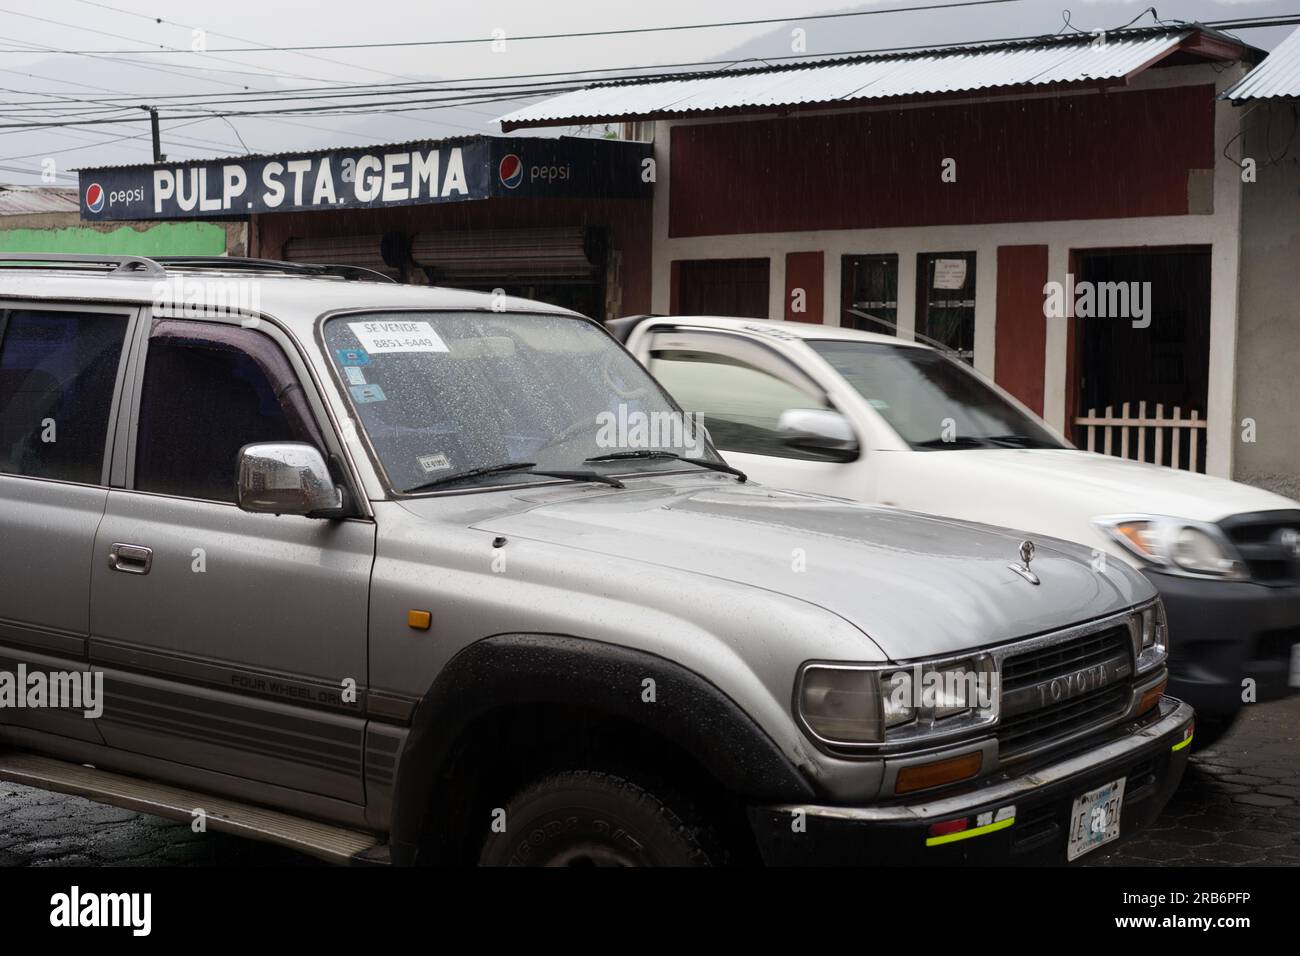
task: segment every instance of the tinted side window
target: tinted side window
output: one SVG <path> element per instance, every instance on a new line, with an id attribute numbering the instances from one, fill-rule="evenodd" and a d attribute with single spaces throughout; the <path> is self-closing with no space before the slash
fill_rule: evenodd
<path id="1" fill-rule="evenodd" d="M 786 445 L 777 428 L 781 413 L 791 409 L 825 409 L 829 407 L 825 402 L 775 376 L 729 356 L 687 350 L 660 350 L 652 354 L 649 370 L 687 411 L 700 413 L 714 443 L 720 450 L 788 458 L 823 460 L 822 456 Z"/>
<path id="2" fill-rule="evenodd" d="M 101 482 L 110 413 L 127 324 L 126 316 L 87 313 L 19 310 L 0 313 L 0 472 L 94 484 Z"/>
<path id="3" fill-rule="evenodd" d="M 240 447 L 254 442 L 299 441 L 322 447 L 293 370 L 275 342 L 260 333 L 234 326 L 167 320 L 154 323 L 147 354 L 137 433 L 135 489 L 193 498 L 236 502 L 237 462 Z"/>

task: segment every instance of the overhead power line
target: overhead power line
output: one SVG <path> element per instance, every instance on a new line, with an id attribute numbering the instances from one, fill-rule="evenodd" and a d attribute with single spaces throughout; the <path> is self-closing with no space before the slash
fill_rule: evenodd
<path id="1" fill-rule="evenodd" d="M 510 42 L 557 40 L 716 29 L 862 17 L 897 13 L 918 12 L 1019 3 L 1025 0 L 957 0 L 951 2 L 821 14 L 794 15 L 770 18 L 724 21 L 695 24 L 676 24 L 647 27 L 523 35 L 505 38 Z M 207 53 L 293 52 L 446 46 L 491 43 L 494 37 L 478 36 L 424 41 L 392 41 L 384 42 L 231 47 L 210 49 Z M 101 50 L 79 51 L 98 54 L 163 54 L 186 53 L 191 51 L 169 49 L 149 50 Z"/>

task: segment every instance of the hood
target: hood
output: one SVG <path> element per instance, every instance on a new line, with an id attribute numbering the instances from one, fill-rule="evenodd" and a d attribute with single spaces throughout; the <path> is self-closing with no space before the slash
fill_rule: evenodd
<path id="1" fill-rule="evenodd" d="M 1299 504 L 1280 495 L 1230 480 L 1074 449 L 970 449 L 922 453 L 947 470 L 957 487 L 966 479 L 986 479 L 999 488 L 1022 487 L 1039 499 L 1058 499 L 1087 505 L 1090 517 L 1103 514 L 1148 513 L 1215 523 L 1233 514 L 1298 508 Z"/>
<path id="2" fill-rule="evenodd" d="M 1006 530 L 723 480 L 693 479 L 679 482 L 633 481 L 625 491 L 540 502 L 515 501 L 523 510 L 479 516 L 472 524 L 479 530 L 598 553 L 623 562 L 648 563 L 692 575 L 705 575 L 810 602 L 845 619 L 866 633 L 892 661 L 952 653 L 1068 626 L 1119 610 L 1155 594 L 1142 578 L 1116 561 L 1097 574 L 1080 547 L 1048 538 L 1037 539 L 1032 568 L 1042 582 L 1035 586 L 1007 567 L 1018 560 L 1020 536 Z M 611 587 L 619 575 L 636 575 L 635 565 L 610 563 Z"/>

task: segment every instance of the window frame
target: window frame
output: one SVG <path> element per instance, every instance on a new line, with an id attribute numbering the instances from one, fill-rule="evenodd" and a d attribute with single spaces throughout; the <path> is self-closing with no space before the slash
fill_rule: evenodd
<path id="1" fill-rule="evenodd" d="M 774 378 L 823 402 L 826 408 L 838 412 L 849 422 L 861 447 L 865 447 L 857 426 L 828 390 L 794 361 L 759 336 L 729 329 L 663 326 L 650 329 L 644 346 L 648 371 L 657 351 L 698 351 L 724 356 Z M 826 460 L 793 455 L 775 455 L 738 449 L 726 449 L 734 453 L 790 461 L 822 461 Z"/>
<path id="2" fill-rule="evenodd" d="M 149 347 L 155 321 L 178 321 L 198 324 L 242 328 L 267 337 L 280 351 L 290 368 L 303 395 L 312 420 L 323 441 L 322 455 L 337 464 L 351 512 L 341 520 L 374 520 L 373 510 L 322 395 L 311 364 L 297 339 L 277 321 L 268 316 L 231 313 L 219 315 L 187 315 L 184 309 L 143 309 L 137 328 L 133 367 L 129 370 L 130 393 L 122 408 L 120 431 L 126 438 L 116 446 L 112 489 L 131 493 L 188 501 L 214 506 L 239 509 L 238 503 L 137 489 L 135 472 L 140 414 Z M 256 319 L 255 328 L 247 323 Z"/>
<path id="3" fill-rule="evenodd" d="M 117 316 L 125 318 L 126 322 L 106 425 L 104 450 L 101 462 L 100 479 L 97 484 L 13 473 L 1 473 L 0 477 L 106 489 L 111 487 L 112 467 L 118 448 L 122 410 L 127 390 L 130 386 L 130 368 L 143 310 L 140 306 L 127 303 L 63 300 L 0 299 L 0 349 L 3 348 L 4 334 L 7 330 L 11 312 L 64 312 L 82 315 Z"/>

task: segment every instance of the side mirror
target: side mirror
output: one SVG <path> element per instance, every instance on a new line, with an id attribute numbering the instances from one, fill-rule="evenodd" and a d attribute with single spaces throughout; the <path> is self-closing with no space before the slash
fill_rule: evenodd
<path id="1" fill-rule="evenodd" d="M 783 412 L 778 421 L 777 429 L 785 444 L 793 448 L 817 453 L 832 461 L 845 462 L 856 460 L 860 455 L 860 446 L 851 426 L 847 419 L 837 411 L 817 409 L 790 409 Z"/>
<path id="2" fill-rule="evenodd" d="M 243 510 L 254 513 L 289 514 L 313 517 L 333 517 L 342 515 L 343 497 L 341 489 L 334 483 L 325 460 L 318 449 L 310 444 L 286 442 L 250 444 L 240 450 L 238 469 L 238 505 Z"/>

